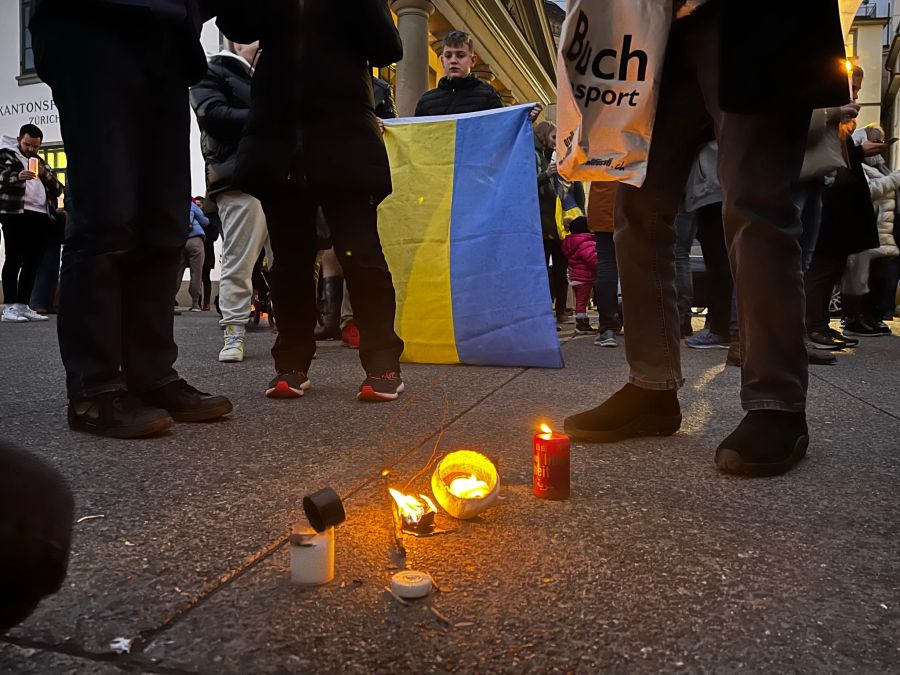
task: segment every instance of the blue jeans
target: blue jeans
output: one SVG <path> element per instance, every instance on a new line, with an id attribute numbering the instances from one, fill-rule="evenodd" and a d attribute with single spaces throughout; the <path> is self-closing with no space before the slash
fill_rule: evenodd
<path id="1" fill-rule="evenodd" d="M 675 281 L 679 316 L 682 322 L 691 317 L 694 297 L 693 280 L 690 259 L 691 250 L 697 234 L 698 223 L 695 212 L 686 212 L 682 204 L 677 213 L 674 226 L 676 231 L 675 254 L 676 277 Z"/>
<path id="2" fill-rule="evenodd" d="M 815 179 L 799 184 L 795 190 L 794 201 L 801 214 L 802 232 L 799 238 L 802 257 L 802 268 L 805 273 L 809 269 L 821 227 L 822 217 L 822 203 L 824 184 L 821 179 Z"/>
<path id="3" fill-rule="evenodd" d="M 597 266 L 597 275 L 595 285 L 595 300 L 599 315 L 599 333 L 609 330 L 618 331 L 620 327 L 620 318 L 618 312 L 618 290 L 619 280 L 615 246 L 613 233 L 596 232 L 595 238 L 598 257 Z"/>
<path id="4" fill-rule="evenodd" d="M 48 310 L 52 310 L 54 306 L 54 300 L 59 279 L 61 244 L 51 244 L 46 247 L 36 274 L 35 281 L 30 300 L 30 307 Z"/>

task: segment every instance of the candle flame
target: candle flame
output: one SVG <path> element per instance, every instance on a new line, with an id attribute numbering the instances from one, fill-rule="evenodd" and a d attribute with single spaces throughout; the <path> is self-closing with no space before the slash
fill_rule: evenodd
<path id="1" fill-rule="evenodd" d="M 449 485 L 449 491 L 455 496 L 464 499 L 476 499 L 484 497 L 488 494 L 488 484 L 484 481 L 477 478 L 473 474 L 468 477 L 458 477 L 452 480 Z"/>
<path id="2" fill-rule="evenodd" d="M 540 426 L 540 430 L 544 433 L 548 434 L 552 434 L 553 433 L 551 427 L 546 424 L 547 423 L 542 423 Z"/>
<path id="3" fill-rule="evenodd" d="M 417 524 L 428 513 L 437 511 L 433 502 L 425 495 L 419 495 L 424 502 L 411 495 L 406 495 L 390 487 L 389 492 L 396 503 L 401 517 L 406 524 Z"/>
<path id="4" fill-rule="evenodd" d="M 847 58 L 844 62 L 845 64 L 845 68 L 848 74 L 852 74 L 854 67 L 852 62 L 848 59 Z"/>

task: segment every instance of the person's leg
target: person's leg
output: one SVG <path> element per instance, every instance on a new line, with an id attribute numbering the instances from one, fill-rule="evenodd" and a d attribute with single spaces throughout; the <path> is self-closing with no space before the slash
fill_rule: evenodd
<path id="1" fill-rule="evenodd" d="M 200 237 L 194 237 L 188 240 L 187 247 L 189 261 L 190 275 L 189 292 L 192 301 L 192 305 L 191 309 L 200 309 L 201 304 L 202 286 L 202 273 L 205 252 L 203 239 Z"/>
<path id="2" fill-rule="evenodd" d="M 316 257 L 317 239 L 315 223 L 317 205 L 307 186 L 292 186 L 292 191 L 267 199 L 262 203 L 271 243 L 272 264 L 268 276 L 276 314 L 278 333 L 272 352 L 276 373 L 308 372 L 316 347 L 313 333 L 317 317 L 316 298 L 316 285 L 313 269 Z"/>
<path id="3" fill-rule="evenodd" d="M 61 246 L 55 242 L 45 246 L 42 255 L 31 297 L 31 306 L 39 311 L 52 312 L 59 277 Z"/>
<path id="4" fill-rule="evenodd" d="M 22 253 L 22 265 L 16 291 L 16 302 L 27 307 L 30 302 L 38 269 L 44 252 L 46 234 L 52 225 L 49 216 L 27 211 L 22 216 L 25 229 L 23 236 L 24 249 Z"/>
<path id="5" fill-rule="evenodd" d="M 360 332 L 360 360 L 367 375 L 380 375 L 389 371 L 399 373 L 399 359 L 405 346 L 394 330 L 396 308 L 395 293 L 391 275 L 384 257 L 377 229 L 377 206 L 368 195 L 349 195 L 330 193 L 322 196 L 322 207 L 330 227 L 336 253 L 343 269 L 354 310 L 354 320 Z"/>
<path id="6" fill-rule="evenodd" d="M 816 333 L 823 334 L 827 333 L 829 322 L 829 305 L 835 286 L 843 274 L 847 258 L 835 258 L 816 252 L 812 257 L 810 266 L 804 276 L 806 302 L 805 307 L 805 329 L 809 335 Z"/>
<path id="7" fill-rule="evenodd" d="M 211 282 L 211 272 L 215 265 L 215 256 L 214 243 L 211 237 L 207 237 L 204 241 L 204 263 L 202 273 L 202 309 L 207 311 L 210 307 L 212 287 Z"/>
<path id="8" fill-rule="evenodd" d="M 597 232 L 595 236 L 598 258 L 597 277 L 595 285 L 595 302 L 597 306 L 599 317 L 598 332 L 602 333 L 610 330 L 617 332 L 620 327 L 618 312 L 618 271 L 613 233 Z"/>
<path id="9" fill-rule="evenodd" d="M 565 418 L 565 432 L 578 439 L 591 442 L 612 442 L 635 436 L 673 434 L 680 428 L 681 414 L 676 391 L 683 383 L 680 361 L 680 326 L 675 285 L 675 218 L 694 155 L 710 124 L 695 74 L 687 65 L 689 56 L 705 36 L 694 35 L 695 21 L 689 18 L 676 22 L 672 29 L 660 89 L 653 141 L 650 148 L 644 183 L 640 188 L 622 184 L 617 193 L 615 212 L 615 247 L 627 325 L 626 356 L 630 370 L 629 383 L 597 408 Z"/>
<path id="10" fill-rule="evenodd" d="M 22 217 L 18 215 L 3 216 L 3 233 L 5 241 L 5 258 L 2 270 L 2 280 L 4 303 L 8 305 L 17 304 L 19 281 L 19 277 L 27 255 L 28 241 L 28 233 Z"/>
<path id="11" fill-rule="evenodd" d="M 821 179 L 816 179 L 800 184 L 795 191 L 795 202 L 801 214 L 802 233 L 799 240 L 801 248 L 802 262 L 802 268 L 804 272 L 809 269 L 821 227 L 822 217 L 822 201 L 824 185 Z"/>
<path id="12" fill-rule="evenodd" d="M 238 191 L 230 191 L 214 195 L 222 223 L 222 252 L 219 291 L 219 305 L 222 316 L 220 324 L 223 328 L 231 325 L 243 327 L 249 322 L 253 287 L 253 272 L 255 264 L 267 242 L 268 232 L 262 204 L 254 197 Z"/>
<path id="13" fill-rule="evenodd" d="M 682 205 L 679 209 L 675 219 L 676 240 L 675 247 L 676 281 L 676 290 L 678 301 L 678 309 L 682 327 L 683 336 L 691 335 L 692 331 L 686 329 L 690 326 L 694 297 L 693 278 L 690 260 L 690 255 L 697 232 L 697 217 L 696 212 L 687 212 Z"/>
<path id="14" fill-rule="evenodd" d="M 721 204 L 713 204 L 703 207 L 697 211 L 698 226 L 697 235 L 700 242 L 708 277 L 708 313 L 707 318 L 709 330 L 712 334 L 727 340 L 730 336 L 731 307 L 734 287 L 725 240 Z"/>
<path id="15" fill-rule="evenodd" d="M 564 320 L 567 318 L 567 307 L 568 291 L 569 287 L 567 274 L 568 262 L 562 250 L 562 242 L 557 239 L 550 239 L 550 246 L 552 253 L 552 262 L 551 281 L 553 288 L 553 296 L 556 302 L 556 314 L 559 319 Z"/>
<path id="16" fill-rule="evenodd" d="M 332 247 L 322 252 L 321 280 L 323 295 L 323 308 L 320 319 L 315 331 L 316 340 L 338 339 L 341 335 L 341 308 L 343 300 L 344 280 L 342 268 Z"/>

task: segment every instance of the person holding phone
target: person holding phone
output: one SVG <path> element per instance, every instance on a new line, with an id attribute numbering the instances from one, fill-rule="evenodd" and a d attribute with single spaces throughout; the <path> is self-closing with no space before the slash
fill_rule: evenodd
<path id="1" fill-rule="evenodd" d="M 0 145 L 0 221 L 6 241 L 6 258 L 2 273 L 3 294 L 6 305 L 0 318 L 3 322 L 47 321 L 47 317 L 36 312 L 29 304 L 37 273 L 47 242 L 52 234 L 58 196 L 62 195 L 62 186 L 49 166 L 36 155 L 43 139 L 43 132 L 32 123 L 22 126 L 16 139 L 4 136 Z"/>

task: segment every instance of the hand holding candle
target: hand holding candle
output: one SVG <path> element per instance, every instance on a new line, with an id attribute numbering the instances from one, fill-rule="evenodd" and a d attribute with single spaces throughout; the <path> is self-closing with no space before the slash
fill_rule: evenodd
<path id="1" fill-rule="evenodd" d="M 566 434 L 556 433 L 546 424 L 542 424 L 540 433 L 535 434 L 533 441 L 533 490 L 536 497 L 552 500 L 563 500 L 568 499 L 570 492 L 570 439 Z"/>

